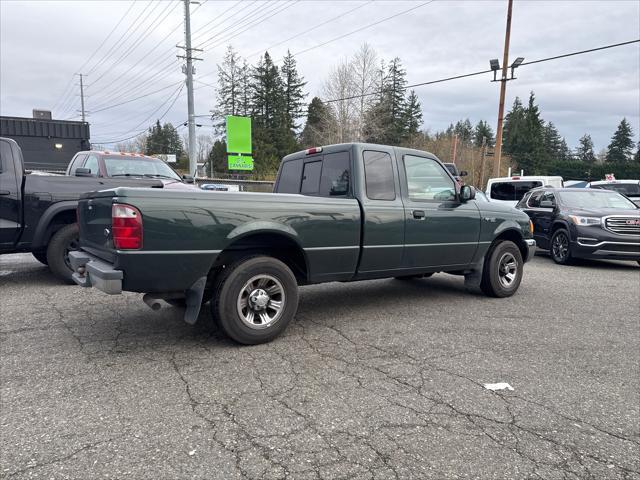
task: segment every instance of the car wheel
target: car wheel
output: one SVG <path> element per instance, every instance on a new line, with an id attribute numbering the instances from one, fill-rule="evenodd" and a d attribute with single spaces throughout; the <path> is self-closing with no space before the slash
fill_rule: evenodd
<path id="1" fill-rule="evenodd" d="M 550 250 L 551 256 L 554 262 L 561 265 L 568 265 L 571 261 L 570 242 L 568 230 L 564 229 L 558 229 L 553 233 L 551 240 L 551 246 Z"/>
<path id="2" fill-rule="evenodd" d="M 277 259 L 266 256 L 256 256 L 241 260 L 225 268 L 217 282 L 217 286 L 211 305 L 213 317 L 228 336 L 239 343 L 246 344 L 258 344 L 270 341 L 283 332 L 296 313 L 298 304 L 298 288 L 296 278 L 287 265 Z"/>
<path id="3" fill-rule="evenodd" d="M 34 258 L 44 265 L 48 265 L 46 249 L 38 249 L 40 250 L 35 250 L 31 252 Z"/>
<path id="4" fill-rule="evenodd" d="M 69 284 L 73 284 L 72 275 L 73 271 L 69 259 L 69 252 L 79 250 L 79 230 L 78 225 L 74 223 L 65 226 L 58 230 L 52 237 L 49 242 L 46 255 L 49 268 L 60 279 Z"/>
<path id="5" fill-rule="evenodd" d="M 522 279 L 523 269 L 523 262 L 521 253 L 518 247 L 512 241 L 501 241 L 491 250 L 485 261 L 480 287 L 486 295 L 501 298 L 513 295 L 518 289 Z"/>

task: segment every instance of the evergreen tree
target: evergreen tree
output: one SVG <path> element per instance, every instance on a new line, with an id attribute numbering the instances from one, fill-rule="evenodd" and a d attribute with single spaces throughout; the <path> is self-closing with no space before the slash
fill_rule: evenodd
<path id="1" fill-rule="evenodd" d="M 632 141 L 633 133 L 630 124 L 623 118 L 614 134 L 608 147 L 606 161 L 616 163 L 626 163 L 632 159 L 633 139 Z"/>
<path id="2" fill-rule="evenodd" d="M 229 46 L 225 54 L 222 64 L 217 66 L 218 72 L 217 106 L 214 111 L 215 126 L 218 131 L 223 131 L 225 124 L 225 117 L 228 115 L 236 115 L 240 114 L 243 94 L 242 87 L 242 77 L 243 73 L 239 55 L 234 51 L 233 47 Z"/>
<path id="3" fill-rule="evenodd" d="M 596 161 L 594 150 L 594 145 L 591 136 L 587 134 L 585 134 L 579 139 L 579 143 L 575 153 L 576 159 L 585 163 L 592 164 Z"/>
<path id="4" fill-rule="evenodd" d="M 228 168 L 226 146 L 226 142 L 222 140 L 216 140 L 213 145 L 208 155 L 206 168 L 207 174 L 214 173 L 227 172 Z"/>
<path id="5" fill-rule="evenodd" d="M 473 144 L 477 147 L 481 147 L 483 144 L 483 139 L 489 147 L 493 147 L 495 143 L 494 133 L 490 125 L 486 121 L 480 120 L 476 126 L 473 133 Z"/>
<path id="6" fill-rule="evenodd" d="M 525 110 L 519 97 L 516 97 L 512 107 L 505 117 L 503 128 L 503 152 L 513 157 L 521 153 L 525 123 Z"/>
<path id="7" fill-rule="evenodd" d="M 306 124 L 302 132 L 301 139 L 303 148 L 309 148 L 315 146 L 320 146 L 327 143 L 330 136 L 330 132 L 332 120 L 331 112 L 321 100 L 320 98 L 314 97 L 310 103 L 308 109 Z"/>
<path id="8" fill-rule="evenodd" d="M 176 129 L 170 123 L 166 123 L 162 127 L 158 119 L 156 123 L 153 127 L 150 127 L 148 132 L 145 150 L 145 154 L 149 155 L 158 154 L 175 154 L 178 159 L 182 159 L 184 152 L 182 140 Z"/>
<path id="9" fill-rule="evenodd" d="M 459 142 L 463 145 L 470 145 L 473 139 L 474 131 L 473 127 L 469 119 L 467 119 L 458 121 L 453 129 L 454 133 L 457 137 Z"/>
<path id="10" fill-rule="evenodd" d="M 407 138 L 411 139 L 417 134 L 422 123 L 422 107 L 414 90 L 412 90 L 407 98 L 404 115 L 405 119 L 405 129 Z"/>
<path id="11" fill-rule="evenodd" d="M 563 146 L 563 140 L 560 136 L 553 122 L 548 122 L 543 128 L 542 132 L 543 136 L 543 142 L 545 158 L 546 163 L 560 160 L 565 160 L 567 147 L 565 142 Z"/>
<path id="12" fill-rule="evenodd" d="M 252 93 L 251 88 L 251 70 L 245 59 L 243 62 L 240 78 L 240 88 L 241 92 L 240 97 L 239 111 L 239 115 L 247 117 L 251 115 L 251 97 Z"/>
<path id="13" fill-rule="evenodd" d="M 306 95 L 302 90 L 306 84 L 299 75 L 297 71 L 295 59 L 288 50 L 286 55 L 283 60 L 283 65 L 281 70 L 284 92 L 284 107 L 290 130 L 297 131 L 300 125 L 295 122 L 304 115 L 304 99 Z"/>
<path id="14" fill-rule="evenodd" d="M 640 163 L 640 140 L 637 144 L 636 152 L 634 156 L 634 161 L 638 163 Z"/>

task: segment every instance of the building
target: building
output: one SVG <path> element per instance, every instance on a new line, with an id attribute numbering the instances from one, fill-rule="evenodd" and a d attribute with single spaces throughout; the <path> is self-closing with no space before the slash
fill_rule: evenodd
<path id="1" fill-rule="evenodd" d="M 31 169 L 65 170 L 72 157 L 79 151 L 90 149 L 90 128 L 88 123 L 78 121 L 52 120 L 50 111 L 33 110 L 33 118 L 0 116 L 0 136 L 10 138 L 16 141 L 22 150 L 26 168 Z"/>

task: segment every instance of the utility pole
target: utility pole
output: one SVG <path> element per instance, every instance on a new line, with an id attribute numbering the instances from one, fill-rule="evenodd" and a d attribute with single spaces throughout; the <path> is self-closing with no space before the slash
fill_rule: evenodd
<path id="1" fill-rule="evenodd" d="M 503 63 L 500 93 L 498 118 L 496 136 L 496 145 L 494 167 L 494 177 L 499 177 L 500 175 L 501 152 L 502 148 L 503 126 L 504 107 L 508 69 L 508 61 L 511 25 L 513 0 L 508 0 L 508 7 L 506 28 L 504 48 Z"/>
<path id="2" fill-rule="evenodd" d="M 188 118 L 188 126 L 189 174 L 195 177 L 197 168 L 196 147 L 195 121 L 193 83 L 193 75 L 194 73 L 193 60 L 201 60 L 192 56 L 193 50 L 202 51 L 198 49 L 192 49 L 191 44 L 190 7 L 190 0 L 184 0 L 185 20 L 185 57 L 178 56 L 186 60 L 186 68 L 182 68 L 186 76 L 187 96 Z"/>
<path id="3" fill-rule="evenodd" d="M 83 80 L 83 74 L 79 73 L 81 74 L 78 74 L 80 79 L 80 87 L 81 107 L 81 116 L 83 124 L 86 121 L 84 97 Z"/>

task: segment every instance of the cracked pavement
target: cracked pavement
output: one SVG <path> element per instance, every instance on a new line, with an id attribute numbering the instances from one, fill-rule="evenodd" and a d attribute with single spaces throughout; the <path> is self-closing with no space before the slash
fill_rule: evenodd
<path id="1" fill-rule="evenodd" d="M 479 478 L 640 479 L 640 268 L 633 262 L 585 262 L 562 268 L 542 254 L 526 265 L 520 292 L 510 299 L 492 299 L 466 293 L 461 277 L 439 274 L 429 279 L 410 281 L 383 280 L 345 284 L 335 283 L 301 288 L 299 312 L 283 336 L 268 344 L 248 348 L 232 343 L 211 323 L 207 305 L 195 327 L 183 323 L 176 308 L 151 311 L 136 293 L 110 297 L 96 290 L 61 285 L 29 254 L 0 256 L 0 478 L 86 479 L 91 478 L 180 479 L 406 479 Z M 515 391 L 488 391 L 483 383 L 510 382 Z"/>

